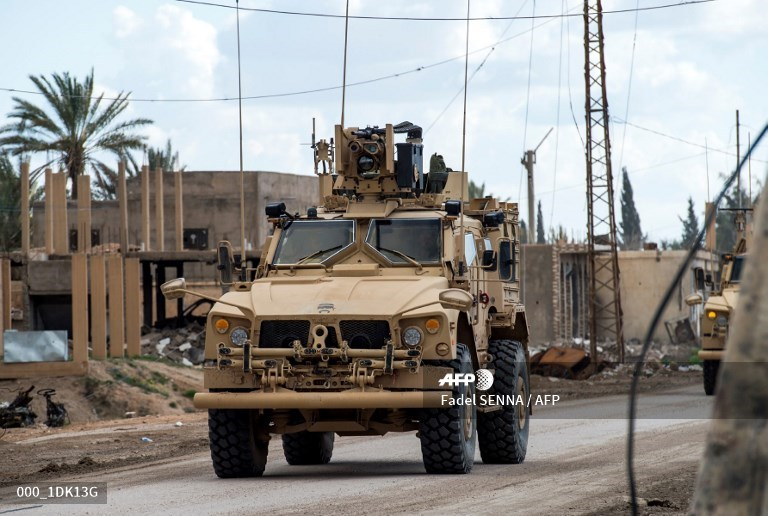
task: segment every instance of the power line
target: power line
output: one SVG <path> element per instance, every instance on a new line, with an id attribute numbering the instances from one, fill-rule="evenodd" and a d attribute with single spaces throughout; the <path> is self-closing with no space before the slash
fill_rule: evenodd
<path id="1" fill-rule="evenodd" d="M 526 97 L 526 103 L 524 123 L 523 142 L 523 153 L 525 153 L 528 126 L 528 122 L 530 99 L 530 93 L 532 70 L 533 51 L 534 41 L 534 20 L 533 16 L 535 16 L 536 1 L 534 0 L 532 8 L 531 38 L 530 42 L 529 53 L 528 71 Z M 523 172 L 522 167 L 521 169 L 518 192 L 518 199 L 521 199 L 522 192 Z M 533 221 L 528 220 L 529 235 L 532 235 L 531 228 L 534 228 Z M 533 212 L 529 209 L 529 215 Z"/>
<path id="2" fill-rule="evenodd" d="M 685 0 L 680 2 L 630 9 L 605 10 L 602 14 L 619 14 L 640 11 L 648 11 L 692 5 L 710 3 L 718 0 Z M 249 11 L 269 14 L 344 19 L 345 15 L 339 14 L 277 10 L 271 9 L 239 7 L 241 11 Z M 405 21 L 462 21 L 466 22 L 468 18 L 442 17 L 394 17 L 382 16 L 350 15 L 349 19 Z M 551 19 L 567 17 L 582 17 L 582 14 L 566 14 L 519 16 L 501 16 L 471 17 L 468 21 L 503 20 Z M 235 6 L 220 3 L 197 0 L 176 0 L 176 2 L 231 9 L 235 9 Z"/>
<path id="3" fill-rule="evenodd" d="M 463 54 L 425 65 L 419 66 L 413 69 L 346 84 L 347 87 L 364 85 L 412 74 L 440 66 L 464 58 Z M 231 97 L 197 98 L 166 98 L 160 99 L 138 98 L 130 98 L 130 102 L 163 103 L 192 103 L 215 102 L 238 101 L 238 96 Z M 243 96 L 241 100 L 257 100 L 273 98 L 296 96 L 337 90 L 342 89 L 342 85 L 333 86 L 270 94 Z M 469 52 L 470 56 L 496 47 L 528 33 L 531 29 L 527 30 L 499 40 L 494 43 Z M 25 94 L 44 95 L 41 92 L 14 88 L 0 87 L 0 91 Z M 65 98 L 82 98 L 82 96 L 70 95 Z M 111 97 L 103 97 L 103 100 L 118 100 Z M 548 22 L 543 22 L 534 28 L 540 27 Z"/>
<path id="4" fill-rule="evenodd" d="M 613 120 L 615 123 L 622 124 L 647 132 L 682 143 L 703 149 L 716 152 L 730 156 L 736 156 L 736 153 L 727 150 L 711 148 L 706 145 L 697 143 L 664 133 L 660 131 L 640 126 L 617 117 L 614 117 Z M 752 158 L 755 161 L 764 163 L 768 163 L 768 160 L 760 160 Z"/>
<path id="5" fill-rule="evenodd" d="M 634 32 L 630 64 L 629 77 L 627 91 L 627 96 L 624 117 L 629 118 L 629 110 L 631 94 L 631 90 L 635 57 L 637 33 L 638 22 L 639 16 L 639 12 L 635 11 Z M 619 168 L 621 171 L 623 164 L 623 157 L 625 148 L 626 130 L 627 125 L 625 123 L 623 130 L 622 140 L 619 163 Z M 639 0 L 636 0 L 636 7 L 639 7 Z"/>
<path id="6" fill-rule="evenodd" d="M 426 129 L 423 134 L 427 134 L 430 130 L 442 117 L 447 111 L 453 103 L 464 90 L 464 86 L 462 86 L 452 98 L 445 107 Z M 484 65 L 496 48 L 495 46 L 492 46 L 479 65 L 474 70 L 468 80 L 470 82 Z M 513 20 L 507 26 L 501 35 L 502 40 L 512 26 Z M 527 0 L 525 0 L 518 11 L 518 13 L 523 9 L 527 2 Z M 520 36 L 528 32 L 527 30 L 515 35 L 516 36 Z M 544 22 L 536 27 L 539 27 L 549 22 Z"/>

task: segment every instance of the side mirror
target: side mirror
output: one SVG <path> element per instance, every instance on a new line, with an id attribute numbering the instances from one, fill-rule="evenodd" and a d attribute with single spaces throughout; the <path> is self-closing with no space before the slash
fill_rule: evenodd
<path id="1" fill-rule="evenodd" d="M 439 301 L 443 308 L 448 309 L 453 309 L 463 311 L 469 310 L 474 302 L 473 297 L 465 291 L 460 289 L 448 289 L 441 292 L 439 296 Z"/>
<path id="2" fill-rule="evenodd" d="M 185 294 L 186 288 L 186 282 L 184 278 L 177 278 L 168 281 L 161 286 L 161 291 L 166 299 L 170 300 L 182 298 Z"/>
<path id="3" fill-rule="evenodd" d="M 705 277 L 703 268 L 699 267 L 694 269 L 694 275 L 695 279 L 696 289 L 702 291 L 705 289 Z"/>
<path id="4" fill-rule="evenodd" d="M 685 298 L 685 301 L 686 305 L 690 306 L 694 306 L 698 305 L 702 303 L 702 296 L 699 294 L 691 294 Z"/>
<path id="5" fill-rule="evenodd" d="M 482 255 L 482 259 L 481 266 L 492 271 L 496 269 L 496 258 L 497 260 L 496 253 L 492 250 L 484 250 Z"/>
<path id="6" fill-rule="evenodd" d="M 223 241 L 218 243 L 217 252 L 217 260 L 218 264 L 217 267 L 220 272 L 220 280 L 222 284 L 228 285 L 233 283 L 233 272 L 234 266 L 232 248 L 230 243 L 226 241 Z"/>

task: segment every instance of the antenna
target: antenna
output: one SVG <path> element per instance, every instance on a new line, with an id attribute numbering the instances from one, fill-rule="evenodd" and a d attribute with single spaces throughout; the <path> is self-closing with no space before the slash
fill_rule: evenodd
<path id="1" fill-rule="evenodd" d="M 466 254 L 464 232 L 464 193 L 466 186 L 465 155 L 466 142 L 467 96 L 468 70 L 468 45 L 470 12 L 470 0 L 467 0 L 466 36 L 465 39 L 465 64 L 464 87 L 463 112 L 462 147 L 461 167 L 462 181 L 460 196 L 461 201 L 460 226 L 461 255 L 459 258 L 459 276 L 464 275 L 464 262 Z"/>
<path id="2" fill-rule="evenodd" d="M 345 24 L 344 51 L 343 66 L 343 73 L 342 96 L 341 121 L 340 119 L 342 132 L 344 128 L 345 102 L 346 82 L 347 54 L 348 30 L 349 12 L 349 0 L 346 1 Z"/>
<path id="3" fill-rule="evenodd" d="M 240 216 L 241 238 L 241 263 L 245 262 L 246 245 L 245 238 L 245 218 L 244 195 L 244 182 L 243 159 L 243 134 L 242 111 L 241 69 L 240 37 L 239 20 L 239 0 L 236 1 L 237 37 L 238 82 L 238 100 L 239 122 L 239 155 L 240 177 Z"/>

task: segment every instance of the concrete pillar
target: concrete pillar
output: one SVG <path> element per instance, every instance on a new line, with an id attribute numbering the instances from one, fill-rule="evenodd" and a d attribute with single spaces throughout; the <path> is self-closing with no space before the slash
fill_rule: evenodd
<path id="1" fill-rule="evenodd" d="M 122 256 L 119 254 L 108 255 L 108 291 L 109 313 L 109 354 L 110 358 L 124 357 L 124 352 L 125 334 L 123 277 L 123 267 Z"/>
<path id="2" fill-rule="evenodd" d="M 54 253 L 54 221 L 53 190 L 53 171 L 49 168 L 45 168 L 45 183 L 44 187 L 45 205 L 45 219 L 44 223 L 45 245 L 46 254 L 50 255 Z"/>
<path id="3" fill-rule="evenodd" d="M 141 170 L 141 231 L 143 247 L 144 251 L 149 251 L 151 249 L 150 216 L 150 183 L 149 170 L 148 166 L 144 165 Z"/>
<path id="4" fill-rule="evenodd" d="M 53 175 L 53 214 L 53 249 L 55 254 L 64 255 L 69 253 L 69 236 L 67 216 L 67 205 L 66 188 L 67 174 L 62 171 Z"/>
<path id="5" fill-rule="evenodd" d="M 164 251 L 164 204 L 163 181 L 163 175 L 164 173 L 161 167 L 157 167 L 155 173 L 155 209 L 156 231 L 156 250 L 160 251 Z"/>
<path id="6" fill-rule="evenodd" d="M 3 344 L 3 334 L 4 330 L 12 328 L 11 311 L 11 284 L 10 259 L 0 259 L 0 344 L 0 352 L 4 357 Z"/>
<path id="7" fill-rule="evenodd" d="M 88 360 L 88 330 L 89 326 L 88 303 L 88 282 L 87 257 L 84 251 L 76 254 L 72 255 L 72 267 L 71 271 L 72 279 L 72 319 L 73 361 L 78 362 L 84 362 Z M 85 193 L 78 189 L 78 195 L 81 196 Z"/>
<path id="8" fill-rule="evenodd" d="M 183 251 L 183 197 L 182 193 L 183 189 L 182 178 L 182 172 L 177 170 L 174 174 L 175 213 L 175 235 L 176 251 Z"/>
<path id="9" fill-rule="evenodd" d="M 30 243 L 30 218 L 29 193 L 30 189 L 29 166 L 29 162 L 22 162 L 21 167 L 21 210 L 20 214 L 21 232 L 21 248 L 22 252 L 25 256 L 29 253 Z"/>
<path id="10" fill-rule="evenodd" d="M 91 287 L 90 291 L 91 297 L 91 331 L 92 355 L 94 359 L 105 359 L 107 356 L 107 310 L 106 287 L 106 263 L 104 254 L 100 254 L 91 256 L 91 265 L 90 269 Z"/>
<path id="11" fill-rule="evenodd" d="M 706 228 L 705 241 L 705 248 L 710 251 L 716 250 L 716 217 L 713 217 L 710 225 Z M 711 212 L 715 210 L 715 205 L 711 202 L 707 202 L 705 205 L 705 221 Z"/>
<path id="12" fill-rule="evenodd" d="M 118 201 L 120 216 L 119 238 L 120 248 L 120 252 L 124 254 L 129 251 L 128 238 L 128 218 L 127 195 L 127 190 L 125 170 L 125 161 L 121 160 L 118 165 Z"/>
<path id="13" fill-rule="evenodd" d="M 127 356 L 132 357 L 141 356 L 141 318 L 140 295 L 140 263 L 138 258 L 125 258 L 125 314 L 126 334 Z"/>
<path id="14" fill-rule="evenodd" d="M 77 216 L 77 230 L 78 234 L 77 253 L 88 253 L 91 247 L 91 199 L 90 176 L 86 175 L 82 175 L 77 178 L 78 197 L 77 202 L 78 207 Z"/>

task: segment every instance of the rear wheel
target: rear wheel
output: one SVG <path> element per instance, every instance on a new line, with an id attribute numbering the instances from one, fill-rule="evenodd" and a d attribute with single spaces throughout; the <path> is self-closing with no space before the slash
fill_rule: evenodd
<path id="1" fill-rule="evenodd" d="M 476 407 L 474 403 L 475 391 L 474 383 L 462 384 L 457 383 L 453 388 L 452 396 L 454 401 L 470 399 L 473 403 L 469 404 L 455 404 L 446 408 L 424 409 L 421 413 L 419 433 L 425 470 L 429 473 L 460 474 L 469 473 L 473 466 L 476 442 Z M 457 360 L 436 362 L 434 365 L 449 367 L 456 373 L 469 374 L 473 372 L 469 352 L 465 345 L 457 344 Z"/>
<path id="2" fill-rule="evenodd" d="M 716 360 L 704 360 L 703 365 L 703 372 L 704 388 L 706 395 L 713 395 L 715 391 L 717 375 L 718 373 L 720 361 Z"/>
<path id="3" fill-rule="evenodd" d="M 267 457 L 269 436 L 265 422 L 259 417 L 257 411 L 229 409 L 209 409 L 209 437 L 211 454 L 214 471 L 219 478 L 257 477 L 262 475 L 265 469 Z"/>
<path id="4" fill-rule="evenodd" d="M 307 465 L 326 464 L 331 460 L 334 444 L 335 434 L 332 432 L 314 432 L 302 431 L 295 433 L 282 435 L 282 442 L 284 454 L 287 462 L 291 465 Z"/>
<path id="5" fill-rule="evenodd" d="M 523 347 L 519 342 L 510 340 L 494 340 L 489 342 L 489 352 L 493 357 L 493 361 L 488 367 L 495 370 L 493 386 L 489 389 L 488 394 L 514 397 L 515 403 L 503 405 L 500 410 L 478 414 L 478 436 L 481 456 L 484 463 L 497 464 L 518 464 L 523 462 L 526 454 L 529 429 L 529 418 L 527 402 L 530 391 L 528 374 Z"/>

